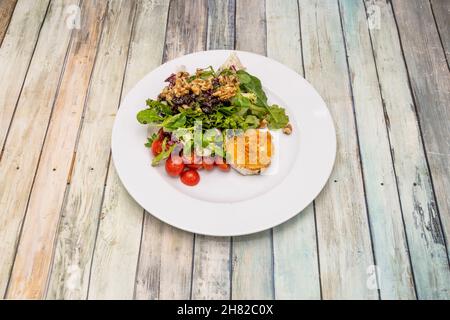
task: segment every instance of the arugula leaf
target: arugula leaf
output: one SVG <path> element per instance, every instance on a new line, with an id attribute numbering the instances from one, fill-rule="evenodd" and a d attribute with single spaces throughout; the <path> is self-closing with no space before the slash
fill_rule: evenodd
<path id="1" fill-rule="evenodd" d="M 147 99 L 146 101 L 146 105 L 150 108 L 148 109 L 152 109 L 156 110 L 159 113 L 165 115 L 172 115 L 173 113 L 173 112 L 169 105 L 159 101 L 150 99 Z"/>
<path id="2" fill-rule="evenodd" d="M 289 117 L 286 114 L 284 109 L 279 107 L 280 106 L 273 104 L 275 105 L 270 106 L 269 109 L 270 111 L 268 119 L 268 125 L 269 129 L 280 129 L 286 127 L 289 121 Z"/>
<path id="3" fill-rule="evenodd" d="M 180 128 L 184 126 L 186 122 L 186 115 L 183 113 L 178 113 L 178 114 L 168 117 L 160 124 L 163 128 L 170 130 L 174 130 Z"/>
<path id="4" fill-rule="evenodd" d="M 156 100 L 149 99 L 145 101 L 148 108 L 140 111 L 137 115 L 137 120 L 142 124 L 159 123 L 164 120 L 165 116 L 172 115 L 172 111 L 170 107 L 166 104 Z"/>
<path id="5" fill-rule="evenodd" d="M 137 119 L 139 123 L 143 124 L 156 123 L 160 122 L 163 118 L 158 114 L 157 110 L 153 109 L 144 109 L 146 110 L 141 110 L 137 115 Z"/>

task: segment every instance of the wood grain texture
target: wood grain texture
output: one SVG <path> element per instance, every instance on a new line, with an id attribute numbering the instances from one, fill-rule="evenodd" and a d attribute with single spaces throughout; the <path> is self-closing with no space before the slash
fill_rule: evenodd
<path id="1" fill-rule="evenodd" d="M 198 235 L 195 237 L 194 252 L 194 262 L 192 280 L 192 299 L 229 299 L 231 294 L 230 290 L 231 280 L 231 263 L 230 259 L 231 247 L 231 237 L 213 237 Z M 207 49 L 234 49 L 234 29 L 235 1 L 231 0 L 218 1 L 210 0 L 208 3 L 208 22 Z"/>
<path id="2" fill-rule="evenodd" d="M 252 235 L 233 238 L 232 251 L 232 291 L 231 295 L 233 299 L 274 299 L 273 285 L 272 237 L 272 230 L 268 230 Z M 250 51 L 264 55 L 266 54 L 266 36 L 265 5 L 264 1 L 254 0 L 237 0 L 236 5 L 236 49 L 241 50 Z"/>
<path id="3" fill-rule="evenodd" d="M 275 299 L 320 299 L 320 285 L 316 239 L 314 211 L 314 206 L 311 204 L 297 216 L 280 226 L 274 228 L 273 234 Z M 298 4 L 296 0 L 266 0 L 267 38 L 267 56 L 274 59 L 288 66 L 303 76 L 303 66 L 300 33 Z"/>
<path id="4" fill-rule="evenodd" d="M 322 293 L 323 299 L 376 299 L 378 295 L 377 289 L 367 286 L 369 275 L 366 270 L 374 264 L 364 194 L 355 124 L 353 115 L 351 93 L 343 38 L 337 2 L 306 0 L 299 0 L 303 51 L 306 78 L 311 82 L 325 100 L 334 120 L 337 137 L 337 153 L 333 171 L 329 181 L 315 201 Z"/>
<path id="5" fill-rule="evenodd" d="M 4 0 L 0 2 L 0 45 L 1 45 L 4 38 L 5 34 L 6 33 L 17 2 L 17 0 Z"/>
<path id="6" fill-rule="evenodd" d="M 126 0 L 115 0 L 110 3 L 105 19 L 101 41 L 99 47 L 86 104 L 86 109 L 74 162 L 73 174 L 61 216 L 47 298 L 52 299 L 85 299 L 87 295 L 90 270 L 104 186 L 105 179 L 109 162 L 111 133 L 114 118 L 120 99 L 122 85 L 135 10 L 134 2 Z"/>
<path id="7" fill-rule="evenodd" d="M 207 0 L 193 0 L 189 1 L 173 0 L 170 5 L 170 9 L 171 13 L 167 22 L 168 26 L 164 53 L 164 59 L 169 60 L 193 52 L 203 50 L 205 49 L 207 29 L 207 15 L 208 5 Z"/>
<path id="8" fill-rule="evenodd" d="M 391 6 L 383 0 L 367 0 L 364 5 L 369 14 L 375 7 L 380 12 L 380 28 L 371 28 L 370 32 L 383 103 L 385 108 L 385 116 L 388 130 L 404 220 L 418 298 L 423 299 L 444 297 L 448 294 L 449 278 L 449 267 L 441 227 L 432 221 L 439 220 L 436 210 L 429 210 L 435 207 L 435 201 L 422 143 L 413 100 L 408 84 L 408 78 Z"/>
<path id="9" fill-rule="evenodd" d="M 444 50 L 446 55 L 447 63 L 450 67 L 450 1 L 446 0 L 430 0 L 432 7 L 433 14 L 437 25 L 442 44 Z"/>
<path id="10" fill-rule="evenodd" d="M 379 269 L 379 283 L 381 299 L 415 299 L 415 291 L 400 203 L 390 149 L 390 143 L 387 131 L 382 101 L 370 39 L 364 3 L 360 1 L 346 0 L 340 0 L 341 16 L 348 59 L 358 134 L 359 138 L 366 195 L 372 236 L 376 262 Z"/>
<path id="11" fill-rule="evenodd" d="M 90 78 L 102 29 L 102 22 L 107 3 L 103 1 L 84 1 L 81 7 L 81 29 L 74 32 L 70 47 L 64 72 L 56 99 L 41 155 L 39 164 L 30 197 L 28 207 L 7 293 L 7 298 L 43 298 L 45 294 L 48 276 L 53 253 L 53 247 L 62 205 L 81 118 L 84 108 Z"/>
<path id="12" fill-rule="evenodd" d="M 235 25 L 235 18 L 236 0 L 208 0 L 208 32 L 207 37 L 208 49 L 234 49 Z"/>
<path id="13" fill-rule="evenodd" d="M 438 210 L 448 244 L 450 239 L 450 198 L 447 193 L 450 188 L 450 99 L 450 76 L 444 55 L 433 19 L 429 1 L 394 1 L 393 6 L 410 81 L 414 99 L 419 117 L 427 157 L 437 202 L 437 208 L 431 206 L 428 210 Z M 438 233 L 436 238 L 439 239 L 439 219 L 432 220 L 433 231 Z M 447 245 L 448 255 L 450 252 L 449 245 Z M 421 30 L 420 34 L 415 30 Z"/>
<path id="14" fill-rule="evenodd" d="M 166 224 L 153 217 L 145 212 L 143 236 L 141 246 L 141 253 L 138 268 L 136 295 L 136 299 L 190 299 L 193 261 L 193 252 L 194 234 L 180 230 Z M 166 40 L 164 52 L 164 61 L 192 52 L 205 50 L 207 26 L 207 0 L 183 1 L 171 1 L 167 27 Z M 160 245 L 155 247 L 155 241 Z"/>
<path id="15" fill-rule="evenodd" d="M 143 210 L 129 195 L 121 183 L 112 163 L 110 161 L 108 172 L 107 181 L 100 219 L 97 241 L 95 247 L 88 295 L 88 299 L 130 299 L 134 297 L 136 273 L 136 267 L 138 262 L 143 220 Z M 166 25 L 166 20 L 169 0 L 150 1 L 143 0 L 137 2 L 136 13 L 125 76 L 123 88 L 123 98 L 143 76 L 161 63 Z"/>
<path id="16" fill-rule="evenodd" d="M 0 72 L 1 76 L 0 81 L 0 148 L 3 148 L 6 137 L 14 112 L 35 47 L 48 5 L 48 0 L 42 0 L 38 1 L 21 1 L 18 3 L 13 16 L 9 25 L 8 32 L 3 40 L 0 50 Z M 4 3 L 11 3 L 11 1 L 1 2 Z"/>
<path id="17" fill-rule="evenodd" d="M 0 181 L 9 181 L 0 185 L 0 295 L 4 295 L 12 266 L 18 239 L 27 203 L 46 130 L 64 60 L 68 47 L 71 31 L 64 26 L 63 11 L 66 5 L 74 4 L 76 0 L 68 0 L 51 4 L 41 32 L 41 36 L 38 42 L 21 94 L 0 165 Z"/>

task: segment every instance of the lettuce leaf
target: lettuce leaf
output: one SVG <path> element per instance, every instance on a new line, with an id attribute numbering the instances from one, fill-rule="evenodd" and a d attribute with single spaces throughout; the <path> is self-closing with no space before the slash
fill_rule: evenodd
<path id="1" fill-rule="evenodd" d="M 277 105 L 273 105 L 269 107 L 270 112 L 267 117 L 269 130 L 270 129 L 280 129 L 286 127 L 289 121 L 289 117 L 286 115 L 285 110 Z"/>

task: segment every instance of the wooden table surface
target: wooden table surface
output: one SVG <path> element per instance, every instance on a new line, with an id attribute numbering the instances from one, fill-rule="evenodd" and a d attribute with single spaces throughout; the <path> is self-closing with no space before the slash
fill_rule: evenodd
<path id="1" fill-rule="evenodd" d="M 148 0 L 0 0 L 0 298 L 87 299 L 321 299 L 450 299 L 449 243 L 450 239 L 450 0 Z M 326 102 L 335 122 L 338 146 L 335 167 L 325 189 L 307 209 L 281 226 L 251 236 L 214 238 L 180 231 L 155 219 L 132 200 L 119 181 L 110 157 L 111 128 L 121 100 L 142 77 L 165 61 L 190 52 L 226 48 L 257 52 L 286 64 L 310 81 Z"/>

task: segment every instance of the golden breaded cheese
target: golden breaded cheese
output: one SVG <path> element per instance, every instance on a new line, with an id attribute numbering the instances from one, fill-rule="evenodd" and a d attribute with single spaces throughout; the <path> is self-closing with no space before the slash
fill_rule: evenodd
<path id="1" fill-rule="evenodd" d="M 227 162 L 235 169 L 242 174 L 249 175 L 259 174 L 269 167 L 271 162 L 271 158 L 273 151 L 272 136 L 268 130 L 248 129 L 245 133 L 227 138 L 226 142 Z"/>

